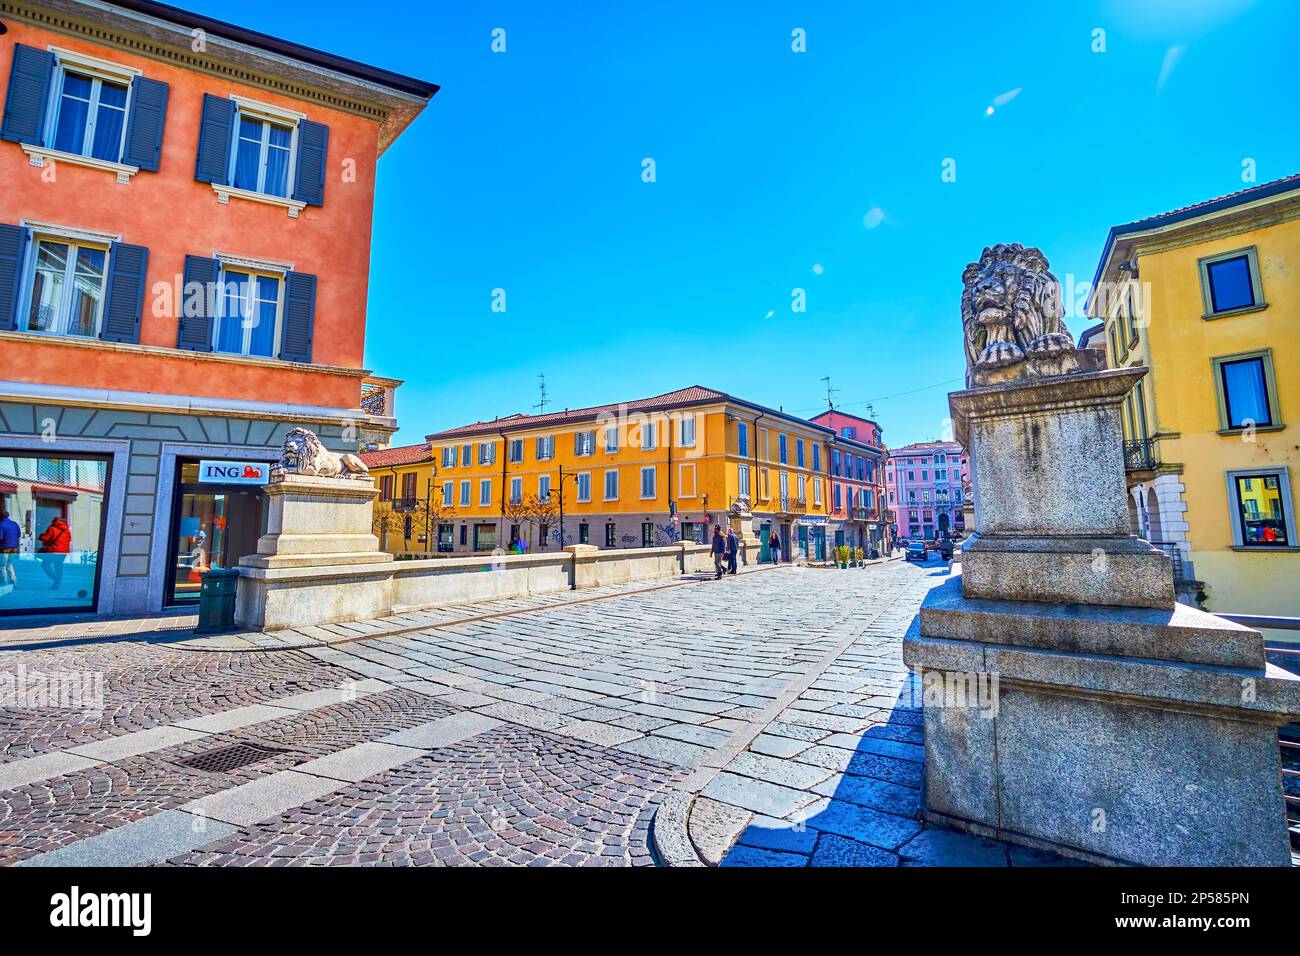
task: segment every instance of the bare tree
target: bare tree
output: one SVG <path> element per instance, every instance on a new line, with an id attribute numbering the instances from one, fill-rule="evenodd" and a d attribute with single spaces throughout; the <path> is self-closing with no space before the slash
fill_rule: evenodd
<path id="1" fill-rule="evenodd" d="M 531 530 L 535 522 L 533 502 L 529 499 L 521 497 L 518 501 L 508 499 L 503 507 L 503 516 L 509 524 L 517 525 L 521 530 L 521 539 L 526 542 L 531 536 Z"/>
<path id="2" fill-rule="evenodd" d="M 530 525 L 535 524 L 538 530 L 539 538 L 542 547 L 545 548 L 550 528 L 557 520 L 559 511 L 558 503 L 553 496 L 542 498 L 536 495 L 532 495 L 526 500 L 530 513 Z"/>

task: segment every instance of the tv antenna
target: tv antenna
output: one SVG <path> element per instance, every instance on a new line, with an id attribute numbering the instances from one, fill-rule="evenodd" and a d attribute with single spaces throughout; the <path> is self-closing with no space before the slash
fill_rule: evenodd
<path id="1" fill-rule="evenodd" d="M 532 407 L 538 409 L 539 414 L 544 414 L 546 405 L 549 401 L 546 388 L 544 373 L 539 373 L 537 377 L 539 381 L 540 397 L 540 401 Z"/>
<path id="2" fill-rule="evenodd" d="M 834 409 L 833 396 L 839 393 L 840 389 L 832 387 L 830 375 L 821 378 L 820 380 L 826 384 L 827 404 L 830 409 Z"/>

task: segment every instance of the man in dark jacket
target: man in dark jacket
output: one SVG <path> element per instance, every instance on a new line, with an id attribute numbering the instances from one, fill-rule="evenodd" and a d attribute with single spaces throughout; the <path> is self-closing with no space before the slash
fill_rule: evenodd
<path id="1" fill-rule="evenodd" d="M 733 529 L 728 529 L 726 536 L 726 545 L 727 573 L 733 575 L 737 574 L 737 568 L 738 550 L 739 546 L 738 537 Z"/>
<path id="2" fill-rule="evenodd" d="M 11 519 L 9 511 L 0 511 L 0 586 L 17 584 L 15 570 L 12 563 L 18 552 L 21 538 L 21 528 L 19 524 Z"/>
<path id="3" fill-rule="evenodd" d="M 726 541 L 723 536 L 720 525 L 715 525 L 713 529 L 712 547 L 711 549 L 716 573 L 715 580 L 722 578 L 724 571 L 724 561 L 726 554 Z"/>

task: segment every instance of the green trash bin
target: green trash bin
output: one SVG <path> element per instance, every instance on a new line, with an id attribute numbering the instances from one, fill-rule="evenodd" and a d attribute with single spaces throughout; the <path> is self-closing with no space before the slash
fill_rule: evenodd
<path id="1" fill-rule="evenodd" d="M 214 568 L 202 574 L 199 601 L 198 624 L 195 630 L 199 633 L 211 633 L 235 629 L 235 604 L 239 570 Z"/>

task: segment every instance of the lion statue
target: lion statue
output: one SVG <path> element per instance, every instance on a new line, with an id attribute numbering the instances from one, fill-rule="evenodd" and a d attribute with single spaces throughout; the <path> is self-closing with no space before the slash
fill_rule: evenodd
<path id="1" fill-rule="evenodd" d="M 357 455 L 348 453 L 335 453 L 325 448 L 317 436 L 307 428 L 295 427 L 286 434 L 281 455 L 274 469 L 281 475 L 295 474 L 325 477 L 364 478 L 369 476 L 369 469 Z"/>
<path id="2" fill-rule="evenodd" d="M 967 383 L 978 385 L 1036 375 L 1061 374 L 1080 369 L 1073 340 L 1062 321 L 1064 310 L 1060 283 L 1050 271 L 1048 262 L 1040 249 L 1014 244 L 998 244 L 984 249 L 978 262 L 969 264 L 964 271 L 961 310 L 968 366 Z"/>

